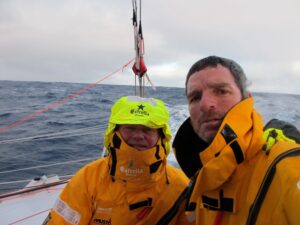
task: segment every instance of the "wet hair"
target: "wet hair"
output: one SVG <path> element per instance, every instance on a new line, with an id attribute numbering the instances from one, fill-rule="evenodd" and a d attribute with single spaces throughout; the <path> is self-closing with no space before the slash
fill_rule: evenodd
<path id="1" fill-rule="evenodd" d="M 210 56 L 200 60 L 193 64 L 188 73 L 186 77 L 185 88 L 187 94 L 187 84 L 189 79 L 194 73 L 210 67 L 214 68 L 220 65 L 228 69 L 234 78 L 235 82 L 240 90 L 241 91 L 242 99 L 244 99 L 248 97 L 248 92 L 249 94 L 247 87 L 248 85 L 246 76 L 241 66 L 234 61 L 230 59 L 220 57 L 216 56 Z"/>

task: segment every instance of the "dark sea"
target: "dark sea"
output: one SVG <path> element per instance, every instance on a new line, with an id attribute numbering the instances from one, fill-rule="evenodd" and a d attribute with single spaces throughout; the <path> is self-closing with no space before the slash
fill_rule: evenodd
<path id="1" fill-rule="evenodd" d="M 30 179 L 44 175 L 56 174 L 60 176 L 72 175 L 81 167 L 87 163 L 101 157 L 103 147 L 102 142 L 112 104 L 120 97 L 124 95 L 135 95 L 134 86 L 96 85 L 91 88 L 87 84 L 67 83 L 0 81 L 0 188 L 0 194 L 24 187 Z M 265 123 L 272 118 L 286 120 L 300 128 L 300 95 L 261 93 L 254 93 L 255 106 L 262 115 Z M 170 121 L 171 129 L 174 135 L 180 125 L 188 116 L 187 104 L 183 88 L 159 87 L 154 90 L 148 86 L 145 91 L 145 96 L 160 98 L 165 102 L 170 112 Z M 168 159 L 171 164 L 178 166 L 172 152 Z"/>

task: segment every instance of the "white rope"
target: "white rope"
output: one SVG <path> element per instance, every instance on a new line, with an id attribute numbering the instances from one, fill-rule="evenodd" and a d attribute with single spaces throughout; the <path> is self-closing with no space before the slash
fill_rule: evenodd
<path id="1" fill-rule="evenodd" d="M 12 184 L 17 183 L 24 183 L 29 182 L 32 180 L 30 179 L 26 180 L 21 180 L 15 181 L 1 182 L 0 185 Z"/>
<path id="2" fill-rule="evenodd" d="M 83 159 L 70 161 L 59 163 L 50 164 L 46 165 L 42 165 L 38 166 L 30 167 L 19 169 L 3 171 L 0 171 L 0 174 L 15 172 L 28 170 L 33 169 L 49 167 L 57 165 L 61 165 L 68 164 L 76 162 L 86 161 L 93 160 L 98 159 L 96 158 L 85 158 L 87 159 Z"/>
<path id="3" fill-rule="evenodd" d="M 87 135 L 91 134 L 100 133 L 100 128 L 97 124 L 97 126 L 90 127 L 77 129 L 75 130 L 70 130 L 61 132 L 46 134 L 28 137 L 21 138 L 15 139 L 4 140 L 0 141 L 0 144 L 14 143 L 19 142 L 23 142 L 35 140 L 45 140 L 59 138 L 63 138 L 77 136 Z"/>
<path id="4" fill-rule="evenodd" d="M 31 181 L 33 179 L 28 179 L 26 180 L 22 180 L 12 181 L 4 182 L 0 182 L 0 185 L 14 184 L 19 183 L 26 183 Z M 63 178 L 61 179 L 73 177 L 73 175 L 66 175 L 62 176 L 59 176 L 59 178 Z"/>

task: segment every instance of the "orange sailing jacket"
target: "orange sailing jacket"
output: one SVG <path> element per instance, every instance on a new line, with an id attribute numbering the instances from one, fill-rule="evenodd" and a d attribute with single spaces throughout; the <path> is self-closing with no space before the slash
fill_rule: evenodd
<path id="1" fill-rule="evenodd" d="M 138 173 L 142 173 L 142 169 L 136 169 L 124 168 L 121 155 L 117 155 L 118 161 L 113 165 L 115 160 L 111 156 L 100 159 L 85 166 L 73 177 L 61 194 L 50 214 L 50 219 L 47 225 L 106 225 L 152 225 L 159 224 L 163 225 L 170 224 L 180 224 L 184 225 L 195 224 L 195 219 L 191 217 L 187 217 L 184 211 L 184 203 L 183 199 L 185 195 L 186 187 L 189 181 L 182 171 L 166 164 L 166 159 L 162 157 L 163 158 L 154 165 L 160 165 L 153 176 L 140 180 L 135 179 L 127 181 L 118 178 L 123 172 L 133 176 Z M 149 155 L 145 157 L 153 158 L 157 157 L 162 151 L 154 147 L 155 156 Z M 135 150 L 132 157 L 138 158 L 143 153 Z M 123 160 L 130 158 L 131 154 L 127 152 Z M 131 167 L 139 167 L 133 163 Z M 118 168 L 112 174 L 113 168 Z M 123 141 L 122 145 L 126 145 Z"/>
<path id="2" fill-rule="evenodd" d="M 188 206 L 188 210 L 192 211 L 196 210 L 196 225 L 218 225 L 255 224 L 259 225 L 272 224 L 280 225 L 287 224 L 295 225 L 300 223 L 300 145 L 294 143 L 278 141 L 268 152 L 263 152 L 262 149 L 264 145 L 263 135 L 263 125 L 261 117 L 253 108 L 253 98 L 248 98 L 235 106 L 228 113 L 224 119 L 216 136 L 213 141 L 209 146 L 204 143 L 198 142 L 200 149 L 193 149 L 199 157 L 191 163 L 194 167 L 187 168 L 187 163 L 183 158 L 184 150 L 178 141 L 183 139 L 182 135 L 192 132 L 188 120 L 180 129 L 175 138 L 173 146 L 176 153 L 176 157 L 185 172 L 191 177 L 195 173 L 194 180 Z M 200 170 L 196 171 L 196 167 L 197 163 Z"/>

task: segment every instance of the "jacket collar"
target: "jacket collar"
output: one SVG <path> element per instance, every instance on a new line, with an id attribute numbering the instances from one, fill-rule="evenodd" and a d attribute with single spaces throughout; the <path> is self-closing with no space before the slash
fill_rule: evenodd
<path id="1" fill-rule="evenodd" d="M 190 149 L 186 152 L 190 145 L 185 146 L 185 148 L 176 148 L 177 147 L 183 147 L 177 144 L 179 139 L 175 142 L 175 153 L 181 165 L 187 165 L 185 161 L 191 158 L 182 156 L 193 151 L 193 157 L 197 156 L 199 172 L 194 185 L 193 184 L 194 189 L 190 199 L 191 202 L 196 202 L 203 207 L 203 196 L 209 193 L 214 196 L 220 196 L 223 186 L 230 178 L 234 173 L 238 166 L 254 157 L 260 150 L 264 143 L 262 136 L 263 132 L 263 125 L 261 116 L 256 111 L 253 107 L 254 103 L 253 98 L 247 98 L 236 105 L 227 113 L 215 137 L 210 145 L 206 145 L 198 140 L 198 136 L 194 136 L 188 141 L 191 142 L 195 141 L 198 144 L 193 143 L 194 147 L 198 145 L 199 149 Z M 233 202 L 236 197 L 237 192 L 232 191 L 230 196 Z M 182 168 L 186 173 L 192 171 L 186 168 Z M 233 212 L 237 209 L 233 206 Z M 180 131 L 176 136 L 180 135 Z M 196 168 L 193 169 L 195 172 Z"/>
<path id="2" fill-rule="evenodd" d="M 124 141 L 119 132 L 115 132 L 112 139 L 110 147 L 109 163 L 110 171 L 110 175 L 113 180 L 118 180 L 126 182 L 127 187 L 133 187 L 143 189 L 145 184 L 149 186 L 149 184 L 154 183 L 165 176 L 166 158 L 166 151 L 161 143 L 161 139 L 158 140 L 157 144 L 153 147 L 146 150 L 140 151 L 130 146 Z"/>
<path id="3" fill-rule="evenodd" d="M 209 146 L 208 144 L 197 136 L 193 129 L 191 125 L 190 117 L 185 120 L 178 130 L 175 137 L 173 141 L 173 146 L 172 144 L 173 149 L 176 159 L 184 173 L 190 178 L 202 167 L 202 164 L 199 157 L 199 153 Z"/>
<path id="4" fill-rule="evenodd" d="M 253 98 L 247 98 L 236 105 L 228 112 L 223 121 L 216 136 L 210 145 L 200 138 L 198 136 L 193 129 L 189 118 L 185 120 L 176 133 L 173 143 L 173 149 L 176 158 L 181 168 L 185 173 L 190 178 L 208 161 L 215 157 L 226 144 L 225 136 L 231 135 L 229 132 L 230 129 L 241 136 L 245 133 L 253 131 L 252 129 L 259 130 L 261 135 L 262 133 L 263 125 L 261 117 L 253 107 L 254 103 Z M 253 152 L 248 152 L 247 155 L 256 154 Z M 252 119 L 257 121 L 253 123 Z"/>

